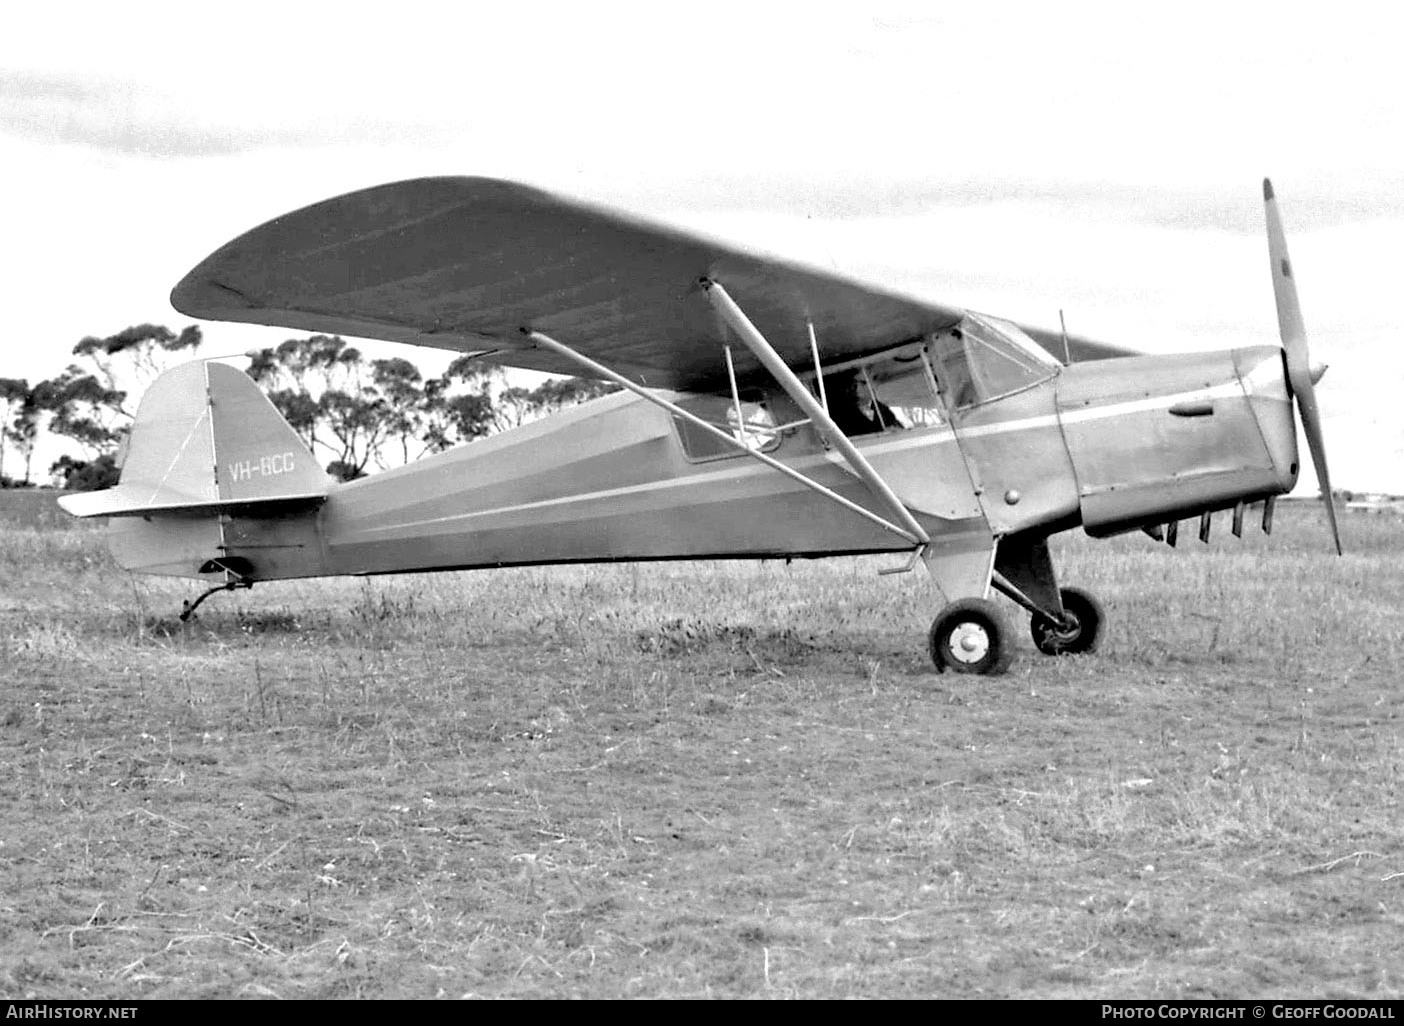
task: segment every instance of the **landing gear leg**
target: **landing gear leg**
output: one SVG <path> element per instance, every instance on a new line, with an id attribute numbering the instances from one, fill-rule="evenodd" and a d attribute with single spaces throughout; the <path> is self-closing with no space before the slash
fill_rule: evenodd
<path id="1" fill-rule="evenodd" d="M 1039 612 L 1032 613 L 1030 628 L 1035 645 L 1042 654 L 1053 656 L 1094 652 L 1100 640 L 1105 620 L 1104 611 L 1100 603 L 1090 592 L 1069 586 L 1060 591 L 1064 614 L 1061 620 L 1051 618 Z"/>
<path id="2" fill-rule="evenodd" d="M 985 599 L 961 599 L 946 605 L 936 617 L 929 632 L 929 648 L 931 657 L 938 671 L 950 670 L 959 673 L 997 675 L 1007 671 L 1013 654 L 1011 640 L 1004 616 L 994 603 Z"/>
<path id="3" fill-rule="evenodd" d="M 251 588 L 253 583 L 251 580 L 234 580 L 227 583 L 212 587 L 203 593 L 193 602 L 183 600 L 183 610 L 179 617 L 182 622 L 187 622 L 201 604 L 213 594 L 223 591 L 244 588 Z"/>

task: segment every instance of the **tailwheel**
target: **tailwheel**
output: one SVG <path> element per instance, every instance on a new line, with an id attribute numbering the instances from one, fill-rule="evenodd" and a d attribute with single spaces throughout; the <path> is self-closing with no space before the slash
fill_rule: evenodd
<path id="1" fill-rule="evenodd" d="M 1069 587 L 1060 590 L 1064 611 L 1064 619 L 1060 622 L 1038 613 L 1032 615 L 1030 627 L 1033 640 L 1040 653 L 1052 656 L 1094 652 L 1100 640 L 1105 618 L 1101 603 L 1090 593 L 1078 588 Z"/>
<path id="2" fill-rule="evenodd" d="M 937 669 L 963 673 L 988 675 L 1001 674 L 1008 669 L 1012 656 L 1012 646 L 1004 617 L 994 603 L 987 599 L 960 599 L 945 606 L 934 620 L 929 635 L 930 655 Z"/>

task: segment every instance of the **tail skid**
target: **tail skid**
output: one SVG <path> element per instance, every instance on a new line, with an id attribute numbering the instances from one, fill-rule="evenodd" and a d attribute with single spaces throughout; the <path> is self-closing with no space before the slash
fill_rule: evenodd
<path id="1" fill-rule="evenodd" d="M 330 491 L 331 479 L 318 467 L 310 451 L 247 374 L 225 364 L 201 360 L 175 367 L 158 378 L 143 397 L 132 430 L 119 485 L 103 491 L 65 496 L 58 501 L 74 516 L 131 516 L 190 511 L 216 512 L 272 504 L 295 507 L 320 505 Z"/>

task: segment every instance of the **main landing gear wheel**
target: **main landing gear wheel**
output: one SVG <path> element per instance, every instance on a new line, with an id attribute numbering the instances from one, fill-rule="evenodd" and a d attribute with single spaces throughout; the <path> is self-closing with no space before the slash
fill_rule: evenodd
<path id="1" fill-rule="evenodd" d="M 1013 654 L 1005 619 L 993 602 L 985 599 L 963 599 L 947 604 L 935 618 L 929 633 L 929 648 L 931 657 L 938 671 L 950 670 L 959 673 L 991 675 L 1004 673 L 1008 668 Z"/>
<path id="2" fill-rule="evenodd" d="M 1103 607 L 1091 593 L 1077 588 L 1065 588 L 1060 591 L 1066 618 L 1061 623 L 1038 613 L 1032 615 L 1030 629 L 1034 643 L 1041 653 L 1052 656 L 1094 652 L 1100 640 L 1105 619 Z"/>

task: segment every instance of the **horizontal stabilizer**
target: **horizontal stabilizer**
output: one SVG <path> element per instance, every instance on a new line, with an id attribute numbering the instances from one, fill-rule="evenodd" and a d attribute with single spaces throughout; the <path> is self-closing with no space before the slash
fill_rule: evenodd
<path id="1" fill-rule="evenodd" d="M 278 496 L 253 500 L 211 501 L 182 494 L 173 490 L 153 490 L 140 486 L 130 488 L 120 485 L 103 491 L 80 493 L 59 497 L 59 504 L 70 514 L 79 517 L 108 516 L 139 516 L 162 513 L 209 510 L 214 512 L 246 508 L 253 505 L 265 506 L 272 504 L 294 508 L 319 505 L 326 497 L 326 492 Z"/>
<path id="2" fill-rule="evenodd" d="M 107 490 L 66 496 L 59 500 L 64 509 L 76 516 L 133 516 L 184 511 L 219 511 L 264 504 L 314 505 L 326 498 L 333 481 L 319 468 L 309 450 L 254 382 L 244 372 L 221 363 L 198 361 L 173 368 L 158 378 L 143 397 L 134 422 L 118 486 Z"/>

